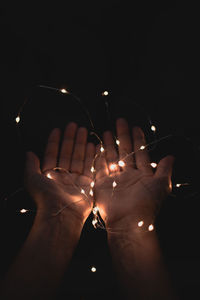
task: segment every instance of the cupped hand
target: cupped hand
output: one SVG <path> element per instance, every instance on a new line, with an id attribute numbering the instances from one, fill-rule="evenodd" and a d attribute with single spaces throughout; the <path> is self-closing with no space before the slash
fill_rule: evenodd
<path id="1" fill-rule="evenodd" d="M 117 138 L 119 141 L 118 151 L 116 151 L 115 142 L 110 131 L 105 132 L 103 138 L 105 151 L 101 154 L 98 147 L 97 151 L 98 155 L 96 161 L 96 181 L 95 188 L 96 203 L 107 228 L 119 228 L 125 226 L 135 225 L 142 221 L 147 224 L 151 224 L 162 201 L 171 190 L 171 178 L 174 156 L 167 156 L 161 160 L 157 166 L 156 172 L 152 168 L 147 148 L 143 147 L 146 143 L 143 131 L 138 127 L 134 127 L 132 131 L 132 138 L 129 132 L 128 123 L 123 119 L 118 119 L 116 123 Z M 117 163 L 121 160 L 125 164 L 120 168 Z M 113 166 L 113 172 L 111 169 Z"/>
<path id="2" fill-rule="evenodd" d="M 80 219 L 84 222 L 90 213 L 92 208 L 93 200 L 89 194 L 90 186 L 92 179 L 91 167 L 95 153 L 95 146 L 91 143 L 87 143 L 87 132 L 86 128 L 77 128 L 77 123 L 69 123 L 66 127 L 63 138 L 60 151 L 59 152 L 60 137 L 61 133 L 59 129 L 54 129 L 49 136 L 44 156 L 42 168 L 40 168 L 40 162 L 38 158 L 34 153 L 30 152 L 27 153 L 27 159 L 25 171 L 25 185 L 28 191 L 35 201 L 37 206 L 37 210 L 38 214 L 47 215 L 47 216 L 56 215 L 63 212 L 68 212 Z"/>

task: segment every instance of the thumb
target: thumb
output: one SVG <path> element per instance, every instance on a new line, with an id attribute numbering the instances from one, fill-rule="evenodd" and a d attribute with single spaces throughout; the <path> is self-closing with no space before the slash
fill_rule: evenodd
<path id="1" fill-rule="evenodd" d="M 175 157 L 171 155 L 169 155 L 167 156 L 162 159 L 161 160 L 158 165 L 157 168 L 155 175 L 157 177 L 165 177 L 169 179 L 170 181 L 171 179 L 173 169 L 173 165 L 175 160 Z"/>
<path id="2" fill-rule="evenodd" d="M 40 162 L 37 156 L 32 152 L 26 152 L 26 159 L 25 172 L 25 176 L 28 177 L 29 177 L 37 173 L 40 174 L 41 174 L 40 166 Z"/>

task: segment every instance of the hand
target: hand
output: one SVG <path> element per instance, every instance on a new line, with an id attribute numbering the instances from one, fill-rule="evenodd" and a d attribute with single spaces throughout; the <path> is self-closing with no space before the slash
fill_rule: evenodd
<path id="1" fill-rule="evenodd" d="M 148 154 L 147 149 L 139 150 L 141 146 L 146 145 L 144 134 L 139 127 L 135 127 L 132 132 L 133 140 L 133 146 L 131 139 L 127 122 L 123 119 L 118 119 L 116 125 L 117 135 L 120 142 L 117 153 L 111 132 L 108 131 L 104 133 L 103 139 L 105 147 L 105 152 L 97 156 L 96 163 L 96 183 L 95 187 L 96 203 L 99 208 L 100 213 L 106 225 L 107 229 L 131 227 L 136 226 L 136 229 L 139 221 L 143 221 L 146 226 L 152 223 L 156 213 L 156 209 L 171 190 L 171 181 L 172 167 L 174 159 L 172 156 L 167 156 L 160 161 L 155 173 L 150 164 L 150 160 Z M 116 164 L 116 170 L 111 171 L 110 166 L 113 162 L 117 164 L 118 160 L 122 160 L 126 165 L 120 169 Z M 128 156 L 133 150 L 136 154 Z M 114 180 L 117 185 L 113 187 Z M 100 153 L 99 149 L 96 150 Z"/>
<path id="2" fill-rule="evenodd" d="M 25 184 L 30 194 L 36 202 L 38 214 L 50 216 L 60 212 L 69 212 L 69 215 L 72 215 L 84 222 L 90 213 L 92 208 L 92 197 L 89 196 L 90 184 L 92 180 L 90 170 L 95 152 L 95 148 L 93 144 L 89 143 L 87 145 L 87 130 L 84 128 L 77 129 L 77 125 L 74 123 L 70 123 L 65 130 L 60 153 L 59 155 L 60 130 L 56 128 L 51 133 L 49 137 L 45 152 L 42 169 L 40 169 L 40 163 L 38 158 L 34 153 L 30 152 L 27 153 L 27 161 L 25 171 Z M 80 191 L 84 189 L 84 194 Z"/>

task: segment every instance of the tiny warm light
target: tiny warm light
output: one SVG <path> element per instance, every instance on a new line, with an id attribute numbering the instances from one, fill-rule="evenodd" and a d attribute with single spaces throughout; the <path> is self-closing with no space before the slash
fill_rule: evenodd
<path id="1" fill-rule="evenodd" d="M 92 222 L 92 224 L 94 227 L 97 223 L 98 222 L 97 219 L 93 219 Z"/>
<path id="2" fill-rule="evenodd" d="M 50 179 L 52 179 L 52 177 L 50 173 L 47 173 L 46 176 Z"/>
<path id="3" fill-rule="evenodd" d="M 83 189 L 81 189 L 81 193 L 84 194 L 85 194 L 85 190 Z"/>
<path id="4" fill-rule="evenodd" d="M 151 130 L 155 132 L 156 130 L 156 128 L 153 124 L 151 127 Z"/>
<path id="5" fill-rule="evenodd" d="M 154 229 L 154 228 L 153 224 L 150 224 L 148 228 L 149 231 L 153 231 Z"/>
<path id="6" fill-rule="evenodd" d="M 95 182 L 93 180 L 90 184 L 91 187 L 93 188 L 95 184 Z"/>
<path id="7" fill-rule="evenodd" d="M 94 194 L 92 189 L 91 188 L 89 193 L 91 197 L 92 196 L 94 195 Z"/>
<path id="8" fill-rule="evenodd" d="M 120 145 L 120 142 L 117 138 L 116 143 L 118 145 Z"/>
<path id="9" fill-rule="evenodd" d="M 93 214 L 95 214 L 96 215 L 98 211 L 99 210 L 97 206 L 96 205 L 93 209 Z"/>
<path id="10" fill-rule="evenodd" d="M 100 151 L 103 152 L 105 151 L 103 150 L 105 150 L 103 146 L 101 146 Z"/>
<path id="11" fill-rule="evenodd" d="M 108 94 L 108 91 L 104 91 L 103 93 L 102 91 L 102 96 L 108 96 L 109 92 Z"/>
<path id="12" fill-rule="evenodd" d="M 20 213 L 22 213 L 22 214 L 27 212 L 29 210 L 23 209 L 22 210 L 21 208 Z"/>
<path id="13" fill-rule="evenodd" d="M 117 185 L 118 184 L 114 181 L 112 185 L 113 185 L 113 187 L 114 189 Z"/>
<path id="14" fill-rule="evenodd" d="M 138 223 L 138 227 L 142 227 L 144 224 L 144 222 L 143 221 L 139 221 Z"/>
<path id="15" fill-rule="evenodd" d="M 96 272 L 96 267 L 92 267 L 91 270 L 91 272 L 94 272 L 92 273 Z"/>
<path id="16" fill-rule="evenodd" d="M 111 163 L 109 167 L 110 171 L 116 171 L 117 169 L 117 164 L 113 163 L 112 164 Z"/>
<path id="17" fill-rule="evenodd" d="M 93 166 L 92 166 L 90 170 L 91 170 L 91 171 L 93 174 L 95 170 Z"/>
<path id="18" fill-rule="evenodd" d="M 143 144 L 140 148 L 140 150 L 144 150 L 145 148 L 145 146 Z"/>
<path id="19" fill-rule="evenodd" d="M 67 90 L 63 88 L 64 89 L 60 89 L 60 92 L 64 94 L 68 94 L 68 91 Z"/>
<path id="20" fill-rule="evenodd" d="M 153 162 L 152 161 L 151 165 L 154 169 L 155 168 L 157 167 L 157 163 Z"/>
<path id="21" fill-rule="evenodd" d="M 176 184 L 176 187 L 180 187 L 182 185 L 180 184 Z"/>
<path id="22" fill-rule="evenodd" d="M 120 160 L 118 163 L 118 164 L 120 167 L 124 167 L 125 165 L 124 161 Z"/>
<path id="23" fill-rule="evenodd" d="M 18 123 L 20 122 L 20 116 L 18 115 L 15 120 L 17 124 Z"/>

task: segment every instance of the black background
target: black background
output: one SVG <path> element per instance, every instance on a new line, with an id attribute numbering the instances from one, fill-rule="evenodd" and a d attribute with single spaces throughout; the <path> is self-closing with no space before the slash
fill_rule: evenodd
<path id="1" fill-rule="evenodd" d="M 34 208 L 34 204 L 23 191 L 4 201 L 2 200 L 23 185 L 24 154 L 26 149 L 32 149 L 42 158 L 45 142 L 50 129 L 56 126 L 64 127 L 65 123 L 74 120 L 90 129 L 90 124 L 82 108 L 74 99 L 55 92 L 37 88 L 39 84 L 61 88 L 67 88 L 80 98 L 85 107 L 89 110 L 97 132 L 100 136 L 103 130 L 112 127 L 117 116 L 125 116 L 132 125 L 140 125 L 144 129 L 149 141 L 153 139 L 145 111 L 150 115 L 158 130 L 158 138 L 172 133 L 173 138 L 160 143 L 151 156 L 158 161 L 164 154 L 173 153 L 176 158 L 172 183 L 189 182 L 190 186 L 174 191 L 176 197 L 170 196 L 165 202 L 157 220 L 157 228 L 164 256 L 176 290 L 182 299 L 197 299 L 199 280 L 199 247 L 198 243 L 199 231 L 199 152 L 200 148 L 199 135 L 199 112 L 198 108 L 199 94 L 199 64 L 198 49 L 199 30 L 197 8 L 190 4 L 184 4 L 180 1 L 164 1 L 160 2 L 141 1 L 66 1 L 65 6 L 57 3 L 45 5 L 28 2 L 24 4 L 17 3 L 2 7 L 0 19 L 1 52 L 0 59 L 1 89 L 1 199 L 1 253 L 2 277 L 27 235 L 34 217 L 34 211 L 22 216 L 15 211 L 23 207 Z M 93 230 L 90 218 L 85 226 L 80 242 L 68 273 L 64 281 L 62 290 L 69 289 L 70 293 L 89 299 L 95 295 L 100 298 L 115 294 L 116 284 L 106 243 L 106 232 L 99 230 Z M 105 90 L 109 91 L 108 98 L 111 122 L 106 113 L 104 98 L 100 94 Z M 16 127 L 14 119 L 26 99 L 27 103 L 24 107 L 20 124 Z M 96 274 L 89 271 L 92 264 L 98 268 Z"/>

